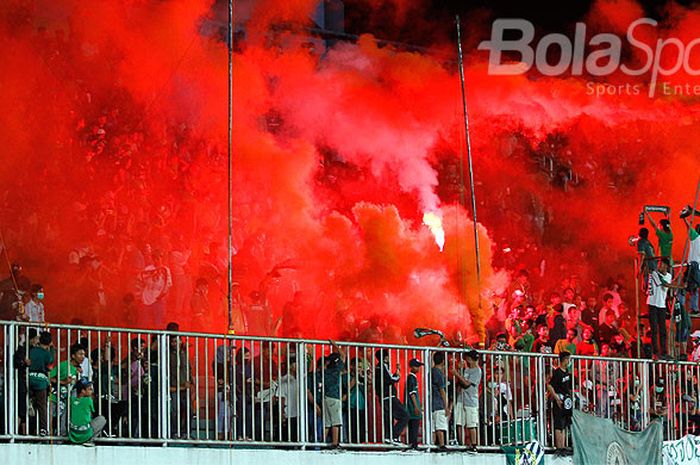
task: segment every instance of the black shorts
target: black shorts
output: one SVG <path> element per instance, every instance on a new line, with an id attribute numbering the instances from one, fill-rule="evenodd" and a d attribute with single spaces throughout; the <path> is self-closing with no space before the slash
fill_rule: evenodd
<path id="1" fill-rule="evenodd" d="M 572 409 L 567 410 L 560 408 L 554 403 L 553 410 L 553 429 L 558 430 L 564 430 L 570 427 L 572 422 Z"/>

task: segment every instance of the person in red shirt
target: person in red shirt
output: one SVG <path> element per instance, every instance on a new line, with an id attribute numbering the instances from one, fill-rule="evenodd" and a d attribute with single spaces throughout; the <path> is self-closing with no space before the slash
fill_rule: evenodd
<path id="1" fill-rule="evenodd" d="M 597 343 L 592 339 L 593 333 L 590 328 L 585 328 L 583 331 L 583 337 L 582 341 L 577 344 L 576 353 L 577 355 L 586 356 L 597 356 L 599 353 Z"/>

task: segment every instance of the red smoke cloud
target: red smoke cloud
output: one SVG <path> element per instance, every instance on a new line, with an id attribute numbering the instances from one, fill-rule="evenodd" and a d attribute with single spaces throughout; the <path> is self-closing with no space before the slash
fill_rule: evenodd
<path id="1" fill-rule="evenodd" d="M 507 273 L 521 264 L 535 271 L 545 259 L 543 281 L 555 286 L 566 273 L 598 280 L 628 271 L 631 252 L 626 243 L 642 204 L 666 203 L 677 209 L 692 198 L 699 166 L 693 135 L 698 128 L 696 99 L 645 94 L 591 96 L 586 78 L 504 77 L 486 75 L 486 54 L 469 50 L 467 80 L 480 224 L 483 308 L 478 308 L 471 213 L 459 205 L 457 160 L 465 151 L 458 76 L 441 58 L 379 47 L 370 35 L 323 52 L 322 43 L 299 32 L 266 32 L 279 22 L 307 24 L 316 2 L 267 0 L 255 3 L 247 23 L 248 37 L 234 56 L 234 273 L 245 299 L 263 283 L 270 305 L 270 329 L 279 322 L 278 334 L 403 341 L 417 325 L 434 327 L 472 339 L 481 337 Z M 0 176 L 3 188 L 2 228 L 11 259 L 24 262 L 27 274 L 46 288 L 49 320 L 162 326 L 146 309 L 123 302 L 135 279 L 132 245 L 150 262 L 149 250 L 161 250 L 177 277 L 167 301 L 167 318 L 180 320 L 186 329 L 225 330 L 226 198 L 226 45 L 210 33 L 211 2 L 119 1 L 57 2 L 65 19 L 46 21 L 47 36 L 36 29 L 42 10 L 27 10 L 20 1 L 6 4 L 2 15 L 0 73 L 5 98 L 0 101 L 0 140 L 5 148 Z M 626 21 L 639 13 L 636 4 L 624 3 L 628 15 L 602 1 L 589 14 L 591 30 L 624 32 Z M 209 308 L 205 318 L 193 318 L 189 302 L 195 279 L 209 280 Z M 672 25 L 658 33 L 690 40 L 697 13 L 676 9 Z M 580 184 L 565 190 L 536 167 L 538 160 L 577 174 Z M 447 241 L 443 253 L 420 220 L 426 211 L 441 212 Z M 616 75 L 611 81 L 644 85 L 645 76 L 633 79 Z M 82 262 L 70 264 L 68 256 L 88 249 Z M 397 1 L 399 24 L 408 5 Z M 298 306 L 283 306 L 299 290 Z M 57 29 L 68 31 L 64 40 L 54 37 Z M 177 263 L 180 251 L 189 256 L 184 265 Z M 517 257 L 500 252 L 506 246 L 516 251 Z"/>

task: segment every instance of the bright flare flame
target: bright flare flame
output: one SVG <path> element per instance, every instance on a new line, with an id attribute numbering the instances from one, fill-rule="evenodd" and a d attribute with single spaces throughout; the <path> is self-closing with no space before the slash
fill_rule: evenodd
<path id="1" fill-rule="evenodd" d="M 435 238 L 435 241 L 441 251 L 442 251 L 445 243 L 445 233 L 443 228 L 441 215 L 435 212 L 426 212 L 423 217 L 423 223 L 428 227 Z"/>

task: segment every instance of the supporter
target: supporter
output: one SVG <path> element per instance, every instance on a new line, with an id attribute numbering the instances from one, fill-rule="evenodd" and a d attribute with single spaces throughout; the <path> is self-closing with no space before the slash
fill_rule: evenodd
<path id="1" fill-rule="evenodd" d="M 13 312 L 16 316 L 17 321 L 25 322 L 29 322 L 30 318 L 26 311 L 28 303 L 32 302 L 32 298 L 30 290 L 20 290 L 19 294 L 19 298 L 16 302 L 12 303 Z"/>
<path id="2" fill-rule="evenodd" d="M 516 341 L 513 345 L 515 347 L 518 345 L 522 347 L 522 352 L 531 352 L 535 341 L 535 337 L 532 333 L 531 327 L 529 322 L 527 323 L 523 322 L 523 334 Z"/>
<path id="3" fill-rule="evenodd" d="M 672 278 L 668 271 L 669 267 L 669 263 L 667 259 L 661 259 L 658 269 L 650 270 L 649 276 L 647 305 L 649 309 L 649 317 L 651 330 L 652 344 L 654 350 L 654 354 L 658 357 L 665 357 L 667 352 L 666 337 L 666 301 L 668 286 L 671 282 Z"/>
<path id="4" fill-rule="evenodd" d="M 397 385 L 400 381 L 400 366 L 397 362 L 394 373 L 392 373 L 390 367 L 390 362 L 389 351 L 382 349 L 376 349 L 375 354 L 377 362 L 374 379 L 377 395 L 381 395 L 381 401 L 383 412 L 384 438 L 384 442 L 397 445 L 401 445 L 400 438 L 407 426 L 408 422 L 408 415 L 405 408 L 398 398 L 397 393 Z"/>
<path id="5" fill-rule="evenodd" d="M 615 326 L 615 313 L 610 309 L 605 315 L 604 323 L 599 326 L 598 333 L 598 340 L 602 343 L 610 343 L 613 339 L 619 332 Z"/>
<path id="6" fill-rule="evenodd" d="M 44 292 L 43 287 L 39 284 L 33 284 L 31 287 L 30 300 L 25 307 L 25 312 L 29 322 L 45 322 L 45 314 L 43 301 L 44 297 Z"/>
<path id="7" fill-rule="evenodd" d="M 586 308 L 582 310 L 581 317 L 581 321 L 592 329 L 593 333 L 598 330 L 599 320 L 599 312 L 597 308 L 597 301 L 596 297 L 592 296 L 587 299 L 586 304 Z"/>
<path id="8" fill-rule="evenodd" d="M 347 374 L 343 379 L 343 387 L 346 394 L 345 405 L 344 424 L 347 424 L 347 432 L 348 442 L 358 444 L 366 440 L 366 399 L 365 392 L 368 373 L 365 360 L 360 358 L 355 358 L 350 361 L 349 370 Z"/>
<path id="9" fill-rule="evenodd" d="M 261 346 L 260 354 L 253 359 L 253 374 L 256 386 L 256 391 L 254 399 L 254 409 L 255 439 L 259 441 L 273 439 L 273 424 L 277 424 L 276 419 L 278 415 L 277 385 L 278 371 L 279 367 L 275 355 L 275 346 L 271 343 L 262 341 Z"/>
<path id="10" fill-rule="evenodd" d="M 564 308 L 562 304 L 558 304 L 553 307 L 553 317 L 552 324 L 549 336 L 551 341 L 555 342 L 566 337 L 566 322 L 563 313 Z"/>
<path id="11" fill-rule="evenodd" d="M 569 309 L 573 306 L 576 306 L 575 299 L 576 295 L 574 289 L 568 286 L 563 293 L 563 300 L 562 304 L 564 317 L 567 317 Z"/>
<path id="12" fill-rule="evenodd" d="M 629 423 L 631 431 L 641 431 L 642 427 L 642 412 L 641 408 L 642 394 L 642 384 L 639 377 L 630 371 L 630 375 L 627 381 L 627 403 L 629 407 Z"/>
<path id="13" fill-rule="evenodd" d="M 100 408 L 99 412 L 106 418 L 110 427 L 109 435 L 116 435 L 119 429 L 121 420 L 127 416 L 128 412 L 128 401 L 118 399 L 118 389 L 116 382 L 119 378 L 119 365 L 116 360 L 116 350 L 114 350 L 110 343 L 106 343 L 102 350 L 96 348 L 92 357 L 97 365 L 94 376 L 94 380 L 87 380 L 92 383 L 96 381 L 98 386 L 97 393 L 97 397 L 100 401 Z M 80 381 L 85 383 L 87 378 L 82 376 L 86 371 L 82 371 Z"/>
<path id="14" fill-rule="evenodd" d="M 404 403 L 406 407 L 409 419 L 408 428 L 408 442 L 411 448 L 418 449 L 418 438 L 422 415 L 422 410 L 419 389 L 418 375 L 423 364 L 420 360 L 414 358 L 409 361 L 409 372 L 406 379 L 405 388 Z"/>
<path id="15" fill-rule="evenodd" d="M 50 430 L 47 412 L 48 404 L 48 390 L 50 386 L 49 377 L 49 367 L 54 363 L 54 350 L 52 344 L 52 338 L 50 332 L 42 332 L 39 336 L 38 344 L 30 348 L 29 355 L 30 362 L 29 371 L 29 390 L 32 403 L 37 414 L 39 433 L 42 436 L 47 435 Z"/>
<path id="16" fill-rule="evenodd" d="M 450 415 L 450 408 L 446 393 L 446 382 L 444 374 L 445 366 L 445 354 L 442 352 L 437 352 L 433 354 L 433 365 L 431 369 L 431 424 L 434 437 L 433 443 L 437 445 L 439 449 L 444 449 L 446 445 L 446 438 L 448 426 L 448 419 Z"/>
<path id="17" fill-rule="evenodd" d="M 662 424 L 662 429 L 664 432 L 664 440 L 667 440 L 668 407 L 668 403 L 667 394 L 663 377 L 659 376 L 653 385 L 649 397 L 649 414 L 652 421 L 660 421 Z"/>
<path id="18" fill-rule="evenodd" d="M 599 352 L 598 346 L 596 342 L 593 338 L 593 331 L 589 328 L 585 328 L 582 337 L 582 341 L 577 344 L 576 353 L 577 355 L 586 356 L 597 356 Z"/>
<path id="19" fill-rule="evenodd" d="M 649 240 L 649 230 L 643 226 L 639 231 L 639 239 L 637 243 L 637 250 L 642 261 L 642 272 L 646 281 L 646 279 L 650 272 L 656 270 L 656 263 L 654 247 Z"/>
<path id="20" fill-rule="evenodd" d="M 22 267 L 16 263 L 11 264 L 10 276 L 0 281 L 0 320 L 12 320 L 16 316 L 12 309 L 13 304 L 19 300 L 18 291 L 30 289 L 31 282 L 27 277 L 22 274 Z"/>
<path id="21" fill-rule="evenodd" d="M 102 416 L 97 416 L 93 418 L 95 411 L 93 401 L 93 387 L 91 382 L 87 381 L 81 381 L 77 383 L 75 389 L 78 397 L 71 397 L 70 420 L 70 425 L 68 433 L 69 440 L 75 444 L 92 445 L 92 440 L 100 434 L 106 425 L 106 419 Z"/>
<path id="22" fill-rule="evenodd" d="M 610 343 L 610 350 L 614 357 L 620 357 L 624 358 L 629 356 L 629 347 L 625 341 L 623 335 L 617 332 L 613 337 Z"/>
<path id="23" fill-rule="evenodd" d="M 690 336 L 690 340 L 693 346 L 691 353 L 689 357 L 689 361 L 694 362 L 700 362 L 700 330 L 695 330 Z"/>
<path id="24" fill-rule="evenodd" d="M 17 373 L 16 379 L 17 385 L 17 407 L 18 427 L 20 434 L 27 434 L 28 429 L 26 420 L 28 411 L 27 407 L 28 389 L 29 383 L 28 374 L 31 363 L 30 355 L 31 349 L 39 344 L 39 335 L 36 329 L 32 328 L 19 331 L 19 341 L 18 346 L 13 356 L 13 361 L 15 369 Z"/>
<path id="25" fill-rule="evenodd" d="M 499 363 L 495 368 L 493 377 L 487 384 L 488 388 L 486 391 L 487 399 L 486 403 L 488 411 L 490 412 L 491 422 L 497 425 L 504 421 L 508 421 L 514 418 L 512 405 L 513 395 L 510 384 L 505 379 L 505 368 Z"/>
<path id="26" fill-rule="evenodd" d="M 659 223 L 660 228 L 658 227 L 651 214 L 645 210 L 645 214 L 654 230 L 658 241 L 659 256 L 670 259 L 668 260 L 672 263 L 673 234 L 671 229 L 670 222 L 667 218 L 661 219 Z"/>
<path id="27" fill-rule="evenodd" d="M 461 368 L 461 373 L 453 367 L 451 374 L 455 379 L 461 389 L 459 397 L 454 404 L 454 422 L 456 426 L 458 440 L 462 445 L 466 445 L 468 450 L 476 451 L 477 441 L 477 434 L 479 423 L 479 388 L 482 378 L 482 371 L 478 364 L 478 352 L 475 350 L 470 350 L 465 355 L 466 366 Z"/>
<path id="28" fill-rule="evenodd" d="M 235 374 L 236 390 L 236 427 L 235 436 L 238 441 L 247 441 L 252 440 L 253 434 L 253 398 L 256 388 L 259 383 L 253 376 L 250 349 L 241 346 L 236 355 L 236 370 Z"/>
<path id="29" fill-rule="evenodd" d="M 512 351 L 512 348 L 508 342 L 508 335 L 504 332 L 499 332 L 496 336 L 489 350 L 496 351 Z"/>
<path id="30" fill-rule="evenodd" d="M 538 353 L 551 354 L 553 349 L 549 337 L 549 327 L 545 324 L 540 324 L 537 329 L 538 338 L 534 342 L 532 348 L 532 352 Z"/>
<path id="31" fill-rule="evenodd" d="M 571 420 L 573 404 L 571 396 L 571 375 L 568 369 L 571 355 L 566 351 L 559 353 L 559 365 L 554 371 L 551 378 L 547 384 L 547 390 L 553 402 L 553 425 L 555 440 L 555 454 L 562 455 L 566 454 L 565 448 L 566 436 L 568 429 L 571 424 Z"/>
<path id="32" fill-rule="evenodd" d="M 67 432 L 67 421 L 66 406 L 69 400 L 69 395 L 82 370 L 81 366 L 86 356 L 84 347 L 79 344 L 75 344 L 70 347 L 70 358 L 53 367 L 48 375 L 50 381 L 56 388 L 56 392 L 52 392 L 49 398 L 51 405 L 51 411 L 52 415 L 58 415 L 57 422 L 59 435 L 64 436 Z"/>
<path id="33" fill-rule="evenodd" d="M 199 278 L 196 282 L 195 289 L 190 300 L 190 307 L 192 316 L 197 323 L 198 328 L 204 325 L 206 316 L 209 315 L 210 308 L 208 292 L 209 292 L 209 286 L 208 281 L 204 278 Z"/>
<path id="34" fill-rule="evenodd" d="M 689 302 L 689 309 L 690 313 L 696 314 L 700 311 L 698 307 L 698 290 L 700 287 L 700 223 L 693 228 L 685 216 L 683 220 L 687 227 L 689 236 L 689 247 L 687 260 L 688 266 L 685 277 Z"/>
<path id="35" fill-rule="evenodd" d="M 189 439 L 191 434 L 189 420 L 192 412 L 190 402 L 191 389 L 193 385 L 192 373 L 186 345 L 182 341 L 179 335 L 172 334 L 168 336 L 169 342 L 169 349 L 168 353 L 169 365 L 169 385 L 170 399 L 169 403 L 171 435 L 175 438 L 180 439 Z"/>
<path id="36" fill-rule="evenodd" d="M 90 353 L 90 357 L 87 356 L 89 352 L 89 340 L 87 337 L 83 337 L 77 342 L 86 350 L 86 356 L 81 365 L 80 376 L 80 380 L 86 380 L 94 382 L 93 377 L 94 377 L 93 370 L 93 362 L 97 366 L 99 365 L 100 361 L 99 357 Z M 98 351 L 93 351 L 96 355 Z M 108 341 L 107 345 L 111 344 Z"/>
<path id="37" fill-rule="evenodd" d="M 283 442 L 299 442 L 299 384 L 296 353 L 291 353 L 289 356 L 289 364 L 284 368 L 285 374 L 280 378 L 279 387 L 279 397 L 281 406 L 282 418 L 281 429 L 282 436 L 281 438 Z"/>
<path id="38" fill-rule="evenodd" d="M 129 380 L 123 384 L 122 398 L 130 399 L 131 409 L 131 415 L 129 420 L 132 437 L 137 438 L 147 435 L 148 423 L 144 421 L 148 418 L 148 400 L 146 396 L 148 392 L 150 381 L 150 367 L 149 361 L 146 357 L 146 352 L 147 348 L 146 341 L 142 338 L 133 338 L 130 343 L 130 353 L 128 357 L 123 360 L 122 365 L 126 373 L 125 377 Z"/>
<path id="39" fill-rule="evenodd" d="M 574 306 L 570 308 L 566 320 L 566 326 L 567 330 L 576 330 L 577 336 L 574 342 L 576 343 L 580 342 L 580 337 L 583 333 L 584 325 L 580 320 L 580 316 L 581 312 L 579 311 L 578 307 Z"/>
<path id="40" fill-rule="evenodd" d="M 568 352 L 574 356 L 577 352 L 577 346 L 575 342 L 578 335 L 577 329 L 573 328 L 567 330 L 566 337 L 565 339 L 560 339 L 556 342 L 554 350 L 554 354 L 559 354 L 562 352 Z"/>
<path id="41" fill-rule="evenodd" d="M 330 436 L 330 446 L 333 448 L 338 448 L 340 444 L 340 435 L 343 424 L 342 417 L 341 382 L 341 375 L 345 367 L 345 362 L 346 358 L 345 351 L 337 345 L 334 341 L 330 341 L 333 351 L 325 360 L 325 366 L 323 374 L 323 383 L 324 391 L 323 402 L 324 428 L 326 437 Z"/>
<path id="42" fill-rule="evenodd" d="M 604 294 L 602 299 L 603 305 L 599 311 L 597 320 L 598 328 L 606 321 L 606 316 L 609 312 L 613 312 L 613 321 L 617 320 L 619 315 L 614 305 L 614 299 L 612 294 L 608 292 Z"/>
<path id="43" fill-rule="evenodd" d="M 163 264 L 162 256 L 158 250 L 152 253 L 153 264 L 146 266 L 140 275 L 137 284 L 137 293 L 140 297 L 141 302 L 144 306 L 147 317 L 152 319 L 156 324 L 160 324 L 165 320 L 166 314 L 166 298 L 172 286 L 172 280 L 170 269 Z"/>

